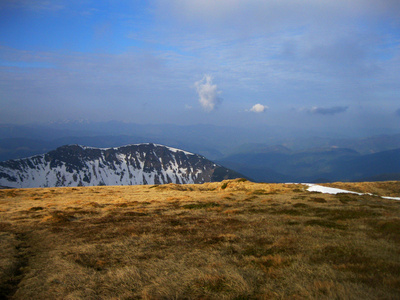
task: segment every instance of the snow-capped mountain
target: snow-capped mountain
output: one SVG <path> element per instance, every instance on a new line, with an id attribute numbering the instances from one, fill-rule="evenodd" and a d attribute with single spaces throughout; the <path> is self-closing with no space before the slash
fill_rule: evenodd
<path id="1" fill-rule="evenodd" d="M 139 144 L 105 149 L 88 147 L 77 145 L 69 145 L 60 147 L 45 154 L 22 159 L 0 162 L 0 186 L 18 188 L 41 187 L 74 186 L 121 185 L 155 184 L 174 183 L 182 184 L 207 182 L 240 177 L 242 175 L 214 163 L 199 155 L 170 147 L 149 143 L 151 144 Z"/>

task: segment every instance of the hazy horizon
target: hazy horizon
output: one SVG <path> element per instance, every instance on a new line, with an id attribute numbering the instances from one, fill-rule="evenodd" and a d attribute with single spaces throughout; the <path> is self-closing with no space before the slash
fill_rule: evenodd
<path id="1" fill-rule="evenodd" d="M 254 128 L 282 127 L 295 130 L 344 133 L 366 136 L 374 134 L 400 132 L 400 2 L 363 0 L 357 1 L 283 1 L 239 0 L 201 1 L 183 0 L 119 1 L 71 1 L 61 0 L 45 1 L 5 0 L 0 3 L 0 96 L 2 107 L 0 111 L 0 123 L 21 124 L 85 119 L 91 122 L 103 122 L 112 120 L 141 124 L 169 124 L 186 125 L 205 124 Z"/>

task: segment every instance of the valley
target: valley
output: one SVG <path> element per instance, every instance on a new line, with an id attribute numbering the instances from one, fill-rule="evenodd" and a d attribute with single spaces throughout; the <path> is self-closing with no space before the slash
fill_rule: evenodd
<path id="1" fill-rule="evenodd" d="M 227 167 L 245 175 L 259 182 L 323 182 L 346 181 L 375 181 L 400 180 L 400 148 L 369 154 L 361 154 L 351 149 L 332 147 L 326 147 L 324 148 L 318 148 L 301 151 L 291 151 L 287 148 L 267 150 L 251 153 L 240 153 L 225 157 L 217 162 Z"/>

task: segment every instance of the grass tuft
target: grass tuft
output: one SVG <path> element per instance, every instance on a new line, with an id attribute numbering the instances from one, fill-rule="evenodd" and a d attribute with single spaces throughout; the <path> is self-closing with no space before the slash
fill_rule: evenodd
<path id="1" fill-rule="evenodd" d="M 188 209 L 205 209 L 209 208 L 218 207 L 221 205 L 215 202 L 207 202 L 203 203 L 199 202 L 197 203 L 187 204 L 182 206 L 183 208 Z"/>
<path id="2" fill-rule="evenodd" d="M 326 228 L 335 229 L 344 230 L 348 229 L 346 225 L 339 224 L 335 222 L 329 220 L 319 219 L 311 219 L 313 220 L 309 220 L 304 223 L 307 226 L 320 226 Z"/>
<path id="3" fill-rule="evenodd" d="M 226 189 L 228 186 L 228 182 L 226 182 L 222 184 L 221 187 L 222 190 Z"/>
<path id="4" fill-rule="evenodd" d="M 396 219 L 380 220 L 371 222 L 371 224 L 375 230 L 376 233 L 381 237 L 388 238 L 393 240 L 397 242 L 400 242 L 400 218 L 394 218 Z"/>
<path id="5" fill-rule="evenodd" d="M 327 203 L 327 200 L 323 199 L 325 198 L 317 197 L 310 197 L 309 201 L 317 203 Z"/>

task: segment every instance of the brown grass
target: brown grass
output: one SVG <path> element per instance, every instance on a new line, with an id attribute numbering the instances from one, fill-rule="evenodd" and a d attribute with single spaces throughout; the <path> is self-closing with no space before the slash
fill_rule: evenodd
<path id="1" fill-rule="evenodd" d="M 327 184 L 323 184 L 323 185 L 342 189 L 349 190 L 362 193 L 370 193 L 376 195 L 383 196 L 396 197 L 400 197 L 400 181 L 386 181 L 384 182 L 356 182 L 350 183 L 342 182 L 338 182 Z"/>
<path id="2" fill-rule="evenodd" d="M 311 299 L 395 299 L 400 297 L 400 202 L 370 196 L 317 194 L 307 192 L 302 185 L 276 184 L 257 184 L 243 180 L 230 180 L 222 182 L 199 185 L 175 185 L 34 189 L 0 190 L 0 299 Z M 378 183 L 382 193 L 389 196 L 394 190 L 393 183 Z M 353 190 L 363 185 L 346 184 L 347 188 Z"/>

